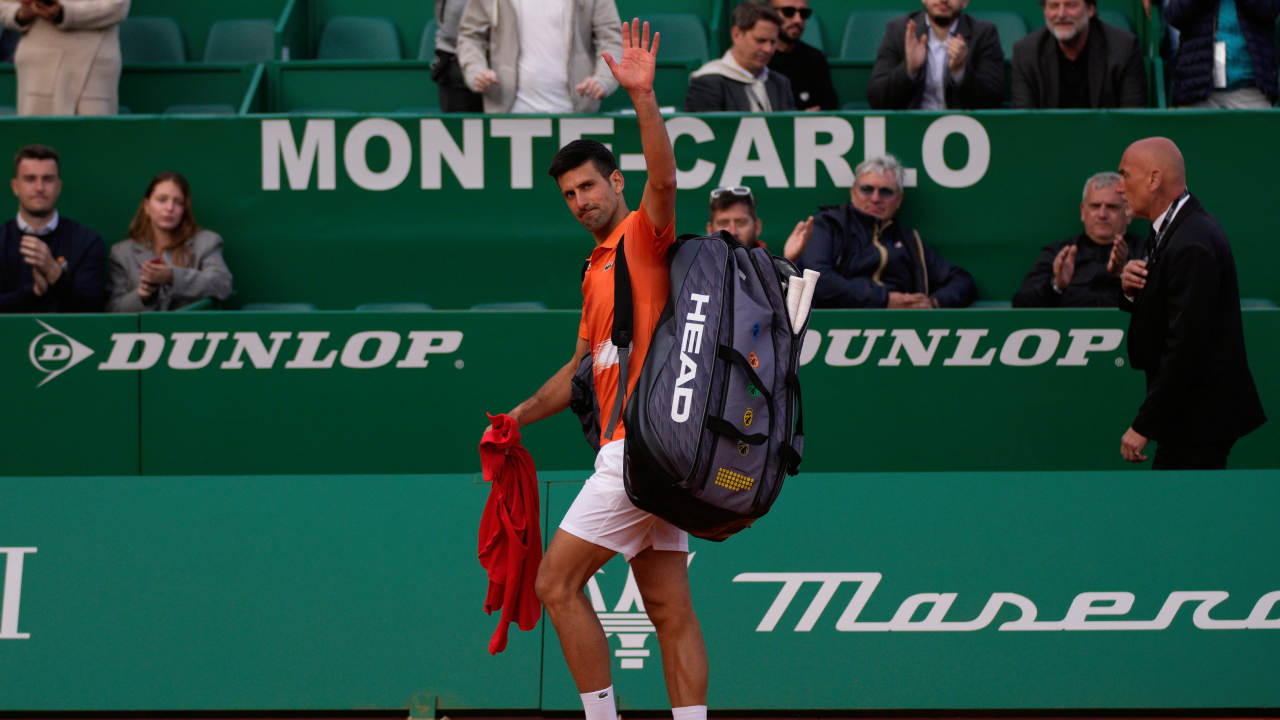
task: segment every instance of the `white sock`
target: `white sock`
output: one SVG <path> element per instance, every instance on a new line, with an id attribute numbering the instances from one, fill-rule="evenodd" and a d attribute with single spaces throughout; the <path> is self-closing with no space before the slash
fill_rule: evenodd
<path id="1" fill-rule="evenodd" d="M 672 709 L 673 716 L 673 720 L 707 720 L 707 706 L 703 705 L 696 706 L 688 706 Z"/>
<path id="2" fill-rule="evenodd" d="M 580 694 L 587 720 L 618 720 L 613 689 L 613 685 L 601 690 Z M 705 718 L 705 709 L 703 717 Z"/>

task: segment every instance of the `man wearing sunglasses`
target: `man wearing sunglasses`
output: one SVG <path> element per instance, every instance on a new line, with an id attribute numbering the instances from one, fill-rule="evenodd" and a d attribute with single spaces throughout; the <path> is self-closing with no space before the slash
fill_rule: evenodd
<path id="1" fill-rule="evenodd" d="M 977 298 L 976 285 L 968 272 L 947 262 L 922 241 L 919 234 L 892 219 L 904 200 L 901 185 L 904 169 L 893 155 L 866 159 L 857 166 L 849 204 L 822 207 L 815 219 L 812 236 L 800 257 L 799 267 L 821 272 L 814 296 L 814 307 L 914 309 L 965 307 Z"/>
<path id="2" fill-rule="evenodd" d="M 724 229 L 749 248 L 767 246 L 759 237 L 764 223 L 757 215 L 756 202 L 750 188 L 745 186 L 716 188 L 710 195 L 710 217 L 707 227 L 708 235 Z M 812 234 L 814 218 L 811 216 L 797 224 L 784 246 L 784 258 L 796 262 Z"/>
<path id="3" fill-rule="evenodd" d="M 770 4 L 784 19 L 779 32 L 776 52 L 769 64 L 769 69 L 787 77 L 790 81 L 796 108 L 811 111 L 838 109 L 839 103 L 832 83 L 830 69 L 825 54 L 801 40 L 812 12 L 808 5 L 808 0 L 771 0 Z"/>

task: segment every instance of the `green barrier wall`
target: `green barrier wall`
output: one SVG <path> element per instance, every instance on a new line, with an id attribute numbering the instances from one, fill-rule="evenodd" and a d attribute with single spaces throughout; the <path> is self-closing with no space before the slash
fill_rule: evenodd
<path id="1" fill-rule="evenodd" d="M 486 412 L 506 412 L 527 397 L 571 357 L 579 319 L 572 311 L 522 313 L 462 312 L 408 313 L 185 313 L 114 317 L 0 317 L 7 403 L 35 414 L 7 413 L 5 451 L 13 474 L 56 475 L 91 472 L 146 475 L 473 472 Z M 1129 318 L 1118 310 L 1038 311 L 972 310 L 964 311 L 818 311 L 813 318 L 801 369 L 807 422 L 804 471 L 1119 470 L 1149 467 L 1126 464 L 1117 446 L 1144 396 L 1142 375 L 1128 367 L 1122 338 Z M 594 459 L 570 412 L 525 429 L 525 443 L 544 471 L 589 467 Z M 1243 313 L 1251 366 L 1266 408 L 1275 414 L 1280 398 L 1275 368 L 1280 361 L 1280 310 L 1250 310 Z M 1232 453 L 1232 468 L 1280 468 L 1280 426 L 1273 421 L 1240 441 Z M 86 349 L 70 354 L 72 338 Z"/>
<path id="2" fill-rule="evenodd" d="M 1276 555 L 1280 478 L 1273 470 L 1139 475 L 1112 473 L 805 474 L 787 484 L 771 514 L 725 544 L 691 543 L 690 581 L 711 661 L 710 707 L 720 710 L 1101 710 L 1274 709 L 1280 702 Z M 0 479 L 6 521 L 0 527 L 0 560 L 6 575 L 0 636 L 0 711 L 233 711 L 405 710 L 414 696 L 437 709 L 577 711 L 579 701 L 546 620 L 530 633 L 513 632 L 507 652 L 490 658 L 486 645 L 498 618 L 481 613 L 487 579 L 475 559 L 476 528 L 487 490 L 470 476 L 96 477 Z M 609 638 L 614 681 L 622 710 L 664 711 L 666 704 L 656 640 L 641 630 Z M 627 590 L 627 567 L 616 559 L 587 588 L 595 606 L 608 620 L 646 618 Z M 554 529 L 576 492 L 581 473 L 542 474 L 547 525 Z"/>
<path id="3" fill-rule="evenodd" d="M 239 302 L 306 301 L 327 309 L 350 309 L 364 302 L 425 301 L 438 308 L 466 308 L 481 302 L 538 300 L 556 309 L 580 306 L 579 273 L 591 241 L 558 198 L 558 189 L 544 171 L 560 144 L 580 134 L 612 143 L 629 179 L 628 200 L 637 204 L 643 183 L 639 142 L 633 117 L 551 118 L 114 118 L 0 119 L 0 133 L 10 151 L 30 142 L 50 143 L 64 156 L 63 212 L 114 239 L 122 238 L 148 180 L 159 169 L 177 169 L 190 177 L 197 220 L 224 235 Z M 678 232 L 704 232 L 708 191 L 719 184 L 747 183 L 758 193 L 765 238 L 776 252 L 794 224 L 822 204 L 846 202 L 850 170 L 870 152 L 894 151 L 916 175 L 916 185 L 907 189 L 901 218 L 939 252 L 975 275 L 983 300 L 1009 300 L 1044 244 L 1079 233 L 1078 197 L 1088 175 L 1116 167 L 1123 149 L 1135 138 L 1159 133 L 1174 138 L 1187 154 L 1191 188 L 1221 220 L 1235 247 L 1243 296 L 1280 298 L 1272 267 L 1280 263 L 1266 200 L 1270 187 L 1256 179 L 1280 164 L 1274 112 L 1214 113 L 1211 134 L 1203 112 L 1062 112 L 1049 113 L 997 112 L 942 116 L 933 113 L 743 116 L 676 116 L 669 120 L 682 177 L 677 210 Z"/>

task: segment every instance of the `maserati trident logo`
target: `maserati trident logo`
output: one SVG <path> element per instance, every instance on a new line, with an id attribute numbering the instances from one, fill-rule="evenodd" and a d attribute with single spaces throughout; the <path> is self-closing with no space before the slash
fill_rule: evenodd
<path id="1" fill-rule="evenodd" d="M 42 321 L 36 320 L 47 331 L 37 336 L 32 342 L 29 349 L 29 356 L 32 364 L 47 376 L 36 386 L 42 386 L 72 367 L 94 354 L 93 350 Z"/>

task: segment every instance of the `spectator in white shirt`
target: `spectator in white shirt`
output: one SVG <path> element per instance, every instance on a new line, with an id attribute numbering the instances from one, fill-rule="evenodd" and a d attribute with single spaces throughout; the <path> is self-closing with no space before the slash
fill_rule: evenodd
<path id="1" fill-rule="evenodd" d="M 601 100 L 617 88 L 617 82 L 601 56 L 605 51 L 615 58 L 622 58 L 621 23 L 613 0 L 470 0 L 463 14 L 457 41 L 457 54 L 467 86 L 482 95 L 485 113 L 588 113 L 597 111 Z M 571 30 L 571 37 L 565 37 L 565 27 Z M 505 9 L 514 6 L 515 16 Z"/>

